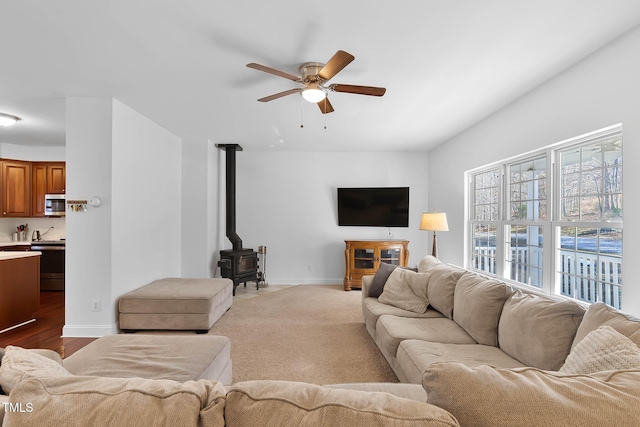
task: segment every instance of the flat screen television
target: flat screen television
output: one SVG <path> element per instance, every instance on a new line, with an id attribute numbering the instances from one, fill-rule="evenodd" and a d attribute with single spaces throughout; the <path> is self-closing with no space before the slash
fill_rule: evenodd
<path id="1" fill-rule="evenodd" d="M 409 227 L 409 187 L 380 187 L 376 188 L 337 188 L 338 220 L 339 226 L 360 226 L 383 227 Z"/>

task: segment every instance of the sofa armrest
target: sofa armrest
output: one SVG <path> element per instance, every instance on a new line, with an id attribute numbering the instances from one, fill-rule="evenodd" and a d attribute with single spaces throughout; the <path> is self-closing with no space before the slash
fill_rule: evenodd
<path id="1" fill-rule="evenodd" d="M 362 277 L 361 292 L 362 290 L 362 298 L 363 300 L 369 296 L 369 293 L 370 289 L 373 279 L 374 275 L 367 275 Z"/>

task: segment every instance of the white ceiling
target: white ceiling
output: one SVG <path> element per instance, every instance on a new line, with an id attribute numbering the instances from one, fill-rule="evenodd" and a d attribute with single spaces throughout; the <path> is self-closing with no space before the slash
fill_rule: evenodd
<path id="1" fill-rule="evenodd" d="M 11 128 L 0 128 L 0 142 L 40 146 L 65 144 L 65 96 L 114 97 L 180 137 L 207 138 L 217 143 L 239 143 L 246 149 L 353 151 L 423 151 L 448 139 L 511 102 L 634 27 L 640 24 L 640 0 L 436 0 L 374 1 L 233 0 L 106 0 L 0 0 L 0 37 L 3 43 L 0 59 L 0 111 L 19 116 L 24 120 Z M 339 48 L 353 54 L 357 59 L 329 82 L 387 87 L 387 93 L 381 98 L 341 93 L 329 94 L 336 112 L 323 116 L 316 105 L 301 102 L 297 94 L 266 103 L 255 102 L 259 98 L 298 86 L 294 82 L 245 67 L 253 61 L 297 75 L 301 62 L 326 62 Z"/>

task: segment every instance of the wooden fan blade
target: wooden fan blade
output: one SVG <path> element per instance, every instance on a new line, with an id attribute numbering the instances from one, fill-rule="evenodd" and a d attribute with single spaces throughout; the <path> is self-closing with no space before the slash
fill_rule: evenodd
<path id="1" fill-rule="evenodd" d="M 326 81 L 330 80 L 334 76 L 344 68 L 351 62 L 355 59 L 353 55 L 339 49 L 330 60 L 323 67 L 318 74 L 319 77 Z"/>
<path id="2" fill-rule="evenodd" d="M 386 88 L 365 86 L 350 85 L 338 84 L 333 84 L 329 88 L 333 91 L 340 92 L 365 95 L 374 96 L 382 96 L 386 93 Z"/>
<path id="3" fill-rule="evenodd" d="M 263 102 L 268 102 L 282 97 L 296 93 L 300 93 L 301 89 L 292 89 L 282 92 L 278 93 L 262 98 L 258 99 L 258 101 Z"/>
<path id="4" fill-rule="evenodd" d="M 334 110 L 327 96 L 325 99 L 317 103 L 322 113 L 325 114 L 333 112 Z"/>
<path id="5" fill-rule="evenodd" d="M 300 76 L 296 76 L 279 70 L 258 64 L 254 63 L 250 63 L 245 66 L 253 69 L 271 74 L 282 77 L 292 80 L 296 82 L 300 82 L 301 80 Z"/>

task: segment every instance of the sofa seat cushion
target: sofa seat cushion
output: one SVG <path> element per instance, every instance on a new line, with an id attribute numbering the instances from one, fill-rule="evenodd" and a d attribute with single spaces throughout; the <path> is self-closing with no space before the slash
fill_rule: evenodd
<path id="1" fill-rule="evenodd" d="M 281 381 L 249 381 L 236 384 L 228 388 L 225 412 L 226 427 L 261 426 L 347 426 L 351 427 L 392 426 L 459 426 L 458 422 L 450 414 L 438 407 L 414 400 L 401 398 L 385 392 L 369 392 L 354 390 L 337 389 L 304 383 Z"/>
<path id="2" fill-rule="evenodd" d="M 598 302 L 590 305 L 581 322 L 578 328 L 572 345 L 572 349 L 584 338 L 590 333 L 602 326 L 609 326 L 627 337 L 640 346 L 640 319 L 634 317 L 630 315 L 623 313 L 616 309 L 601 302 Z"/>
<path id="3" fill-rule="evenodd" d="M 442 318 L 444 315 L 428 306 L 427 310 L 423 313 L 417 313 L 406 310 L 390 305 L 379 302 L 377 298 L 367 297 L 363 301 L 363 312 L 366 324 L 375 326 L 380 316 L 385 315 L 391 315 L 399 317 L 416 318 Z"/>
<path id="4" fill-rule="evenodd" d="M 478 343 L 493 346 L 498 346 L 498 325 L 505 301 L 513 294 L 512 288 L 504 283 L 493 279 L 489 279 L 473 273 L 467 272 L 457 282 L 454 293 L 454 305 L 453 320 L 467 331 Z"/>
<path id="5" fill-rule="evenodd" d="M 0 368 L 0 386 L 5 394 L 9 394 L 20 382 L 33 377 L 69 377 L 73 375 L 62 366 L 60 357 L 54 352 L 47 350 L 43 351 L 55 354 L 58 357 L 50 357 L 43 355 L 39 352 L 29 350 L 14 346 L 8 346 L 5 351 Z"/>
<path id="6" fill-rule="evenodd" d="M 446 318 L 407 318 L 388 315 L 383 315 L 378 320 L 376 327 L 376 342 L 386 354 L 395 356 L 399 345 L 403 340 L 410 339 L 415 339 L 425 341 L 444 342 L 466 344 L 476 344 L 475 340 L 463 329 L 453 321 Z"/>
<path id="7" fill-rule="evenodd" d="M 177 382 L 166 380 L 153 380 L 138 378 L 101 378 L 81 376 L 77 377 L 47 378 L 34 378 L 21 382 L 11 393 L 10 398 L 12 403 L 29 402 L 34 409 L 30 412 L 6 412 L 5 417 L 5 425 L 17 427 L 37 426 L 41 427 L 76 426 L 181 426 L 224 426 L 225 389 L 220 383 L 203 380 L 199 381 Z"/>
<path id="8" fill-rule="evenodd" d="M 216 380 L 229 383 L 232 378 L 226 378 L 226 369 L 230 370 L 230 341 L 228 337 L 209 335 L 145 335 L 140 333 L 113 335 L 102 337 L 79 350 L 64 360 L 64 366 L 72 373 L 76 375 L 108 377 L 141 377 L 149 379 L 162 379 L 182 382 L 201 379 Z"/>
<path id="9" fill-rule="evenodd" d="M 640 369 L 640 348 L 632 340 L 610 327 L 605 325 L 591 332 L 574 347 L 559 371 L 563 373 L 574 374 L 590 374 L 596 372 L 608 370 L 635 369 Z"/>
<path id="10" fill-rule="evenodd" d="M 499 345 L 501 349 L 511 356 L 528 366 L 532 366 L 541 369 L 557 371 L 564 363 L 568 355 L 577 330 L 585 312 L 584 308 L 572 301 L 549 297 L 525 294 L 517 290 L 505 303 L 499 323 Z"/>
<path id="11" fill-rule="evenodd" d="M 445 361 L 456 361 L 468 366 L 475 366 L 485 364 L 506 368 L 524 367 L 525 365 L 510 356 L 497 347 L 477 344 L 453 344 L 415 340 L 406 340 L 400 343 L 396 354 L 398 363 L 409 382 L 417 384 L 421 384 L 423 374 L 433 363 Z"/>
<path id="12" fill-rule="evenodd" d="M 602 372 L 588 376 L 568 375 L 531 368 L 504 369 L 487 366 L 468 367 L 460 363 L 435 363 L 424 373 L 423 384 L 428 396 L 428 402 L 438 406 L 452 413 L 463 426 L 493 427 L 498 426 L 545 427 L 568 426 L 607 426 L 626 427 L 637 426 L 640 419 L 640 370 Z"/>

